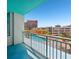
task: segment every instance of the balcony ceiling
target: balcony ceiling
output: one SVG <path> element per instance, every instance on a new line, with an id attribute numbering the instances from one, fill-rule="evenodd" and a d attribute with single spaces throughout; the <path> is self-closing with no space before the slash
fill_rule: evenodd
<path id="1" fill-rule="evenodd" d="M 13 12 L 18 13 L 23 15 L 30 11 L 34 8 L 36 7 L 45 1 L 46 0 L 7 0 L 7 12 Z"/>

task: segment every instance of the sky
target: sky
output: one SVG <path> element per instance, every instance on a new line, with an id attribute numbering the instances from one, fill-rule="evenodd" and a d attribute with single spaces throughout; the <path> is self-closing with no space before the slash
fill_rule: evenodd
<path id="1" fill-rule="evenodd" d="M 38 20 L 38 27 L 44 27 L 49 26 L 60 25 L 64 26 L 65 25 L 70 25 L 71 23 L 71 0 L 49 0 L 44 3 L 40 5 L 39 6 L 28 13 L 24 15 L 24 17 L 25 21 L 30 20 Z"/>

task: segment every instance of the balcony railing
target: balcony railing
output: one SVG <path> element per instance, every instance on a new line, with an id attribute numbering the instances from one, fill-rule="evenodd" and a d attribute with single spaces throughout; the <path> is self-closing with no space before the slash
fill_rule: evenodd
<path id="1" fill-rule="evenodd" d="M 70 38 L 66 38 L 55 36 L 51 36 L 39 35 L 27 32 L 28 33 L 24 33 L 24 42 L 27 46 L 31 48 L 31 50 L 38 52 L 39 54 L 43 56 L 43 58 L 41 57 L 43 59 L 71 59 L 71 42 Z M 35 52 L 34 51 L 34 53 L 35 53 Z"/>

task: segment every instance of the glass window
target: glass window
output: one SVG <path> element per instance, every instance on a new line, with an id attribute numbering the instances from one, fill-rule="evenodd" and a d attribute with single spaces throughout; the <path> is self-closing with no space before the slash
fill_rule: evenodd
<path id="1" fill-rule="evenodd" d="M 10 36 L 10 13 L 7 13 L 7 35 Z"/>

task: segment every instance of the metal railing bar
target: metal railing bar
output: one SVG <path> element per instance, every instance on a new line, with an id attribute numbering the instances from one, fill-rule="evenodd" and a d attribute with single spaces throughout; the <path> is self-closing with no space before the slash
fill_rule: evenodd
<path id="1" fill-rule="evenodd" d="M 46 35 L 46 57 L 48 57 L 48 37 Z"/>
<path id="2" fill-rule="evenodd" d="M 62 43 L 60 41 L 60 59 L 62 59 Z"/>
<path id="3" fill-rule="evenodd" d="M 38 57 L 38 59 L 41 59 L 41 57 L 42 57 L 43 59 L 46 59 L 47 57 L 41 54 L 40 52 L 37 51 L 31 47 L 24 43 L 23 43 L 24 45 L 30 48 L 27 48 L 30 52 L 32 52 L 36 57 Z M 37 55 L 40 55 L 40 56 Z M 40 56 L 42 56 L 40 57 Z"/>
<path id="4" fill-rule="evenodd" d="M 57 36 L 53 36 L 45 35 L 33 33 L 31 34 L 40 35 L 40 38 L 42 36 L 47 37 L 45 36 L 52 38 L 60 39 L 64 39 L 70 41 L 71 41 L 70 38 L 63 37 Z M 31 32 L 30 31 L 30 33 L 31 33 Z"/>
<path id="5" fill-rule="evenodd" d="M 56 39 L 52 40 L 53 41 L 62 42 L 60 43 L 71 44 L 69 43 L 60 41 Z"/>
<path id="6" fill-rule="evenodd" d="M 56 42 L 56 59 L 57 59 L 57 40 Z"/>
<path id="7" fill-rule="evenodd" d="M 48 56 L 50 59 L 54 59 L 55 56 L 56 56 L 56 59 L 58 59 L 58 55 L 59 53 L 58 50 L 60 50 L 60 59 L 62 59 L 62 53 L 64 51 L 65 54 L 64 54 L 65 57 L 64 58 L 67 59 L 67 53 L 70 53 L 71 54 L 70 52 L 71 50 L 70 49 L 71 49 L 71 43 L 68 42 L 71 42 L 70 38 L 56 37 L 56 36 L 47 36 L 47 35 L 41 35 L 39 38 L 34 38 L 37 39 L 36 42 L 34 43 L 33 38 L 32 37 L 33 35 L 38 35 L 39 34 L 27 33 L 28 35 L 26 36 L 31 39 L 30 40 L 31 41 L 30 44 L 31 44 L 31 48 L 36 50 L 36 51 L 40 53 L 43 54 L 44 56 L 46 56 L 46 59 L 48 59 Z M 39 39 L 41 37 L 44 36 L 44 38 L 46 38 L 44 39 L 46 41 L 43 43 L 42 41 L 39 42 Z M 67 41 L 61 41 L 62 39 Z M 56 52 L 55 51 L 54 48 L 56 48 Z M 40 50 L 38 50 L 40 46 Z M 53 57 L 51 56 L 52 53 Z M 45 49 L 44 49 L 44 46 L 45 46 Z M 43 52 L 45 50 L 45 52 Z M 44 55 L 44 53 L 46 54 Z M 69 47 L 68 47 L 69 44 Z M 43 45 L 43 44 L 45 44 Z M 32 46 L 32 45 L 34 45 Z M 57 53 L 55 54 L 55 53 Z M 42 39 L 41 39 L 42 40 Z M 45 39 L 46 39 L 46 40 Z M 69 50 L 68 49 L 69 49 Z"/>
<path id="8" fill-rule="evenodd" d="M 31 42 L 31 48 L 32 46 L 32 34 L 30 32 L 31 36 L 30 35 L 31 39 L 30 37 Z"/>
<path id="9" fill-rule="evenodd" d="M 66 52 L 67 48 L 67 44 L 65 44 L 65 59 L 67 59 L 67 52 L 66 54 L 67 50 Z"/>
<path id="10" fill-rule="evenodd" d="M 71 41 L 70 38 L 66 38 L 54 36 L 50 36 L 44 35 L 40 35 L 40 36 L 44 36 L 46 39 L 46 37 L 55 38 L 54 40 L 60 42 L 62 41 L 57 40 L 59 39 L 62 40 L 63 39 L 69 41 Z M 37 35 L 39 34 L 32 33 L 32 34 Z M 62 42 L 63 43 L 68 43 L 66 42 Z M 67 44 L 72 44 L 70 43 L 69 43 Z M 44 37 L 42 37 L 42 38 L 43 38 Z"/>
<path id="11" fill-rule="evenodd" d="M 54 59 L 54 41 L 52 41 L 53 43 L 53 59 Z"/>
<path id="12" fill-rule="evenodd" d="M 49 53 L 50 59 L 51 59 L 51 51 L 52 53 L 51 46 L 51 40 L 49 40 L 49 46 L 50 44 L 49 49 Z"/>

